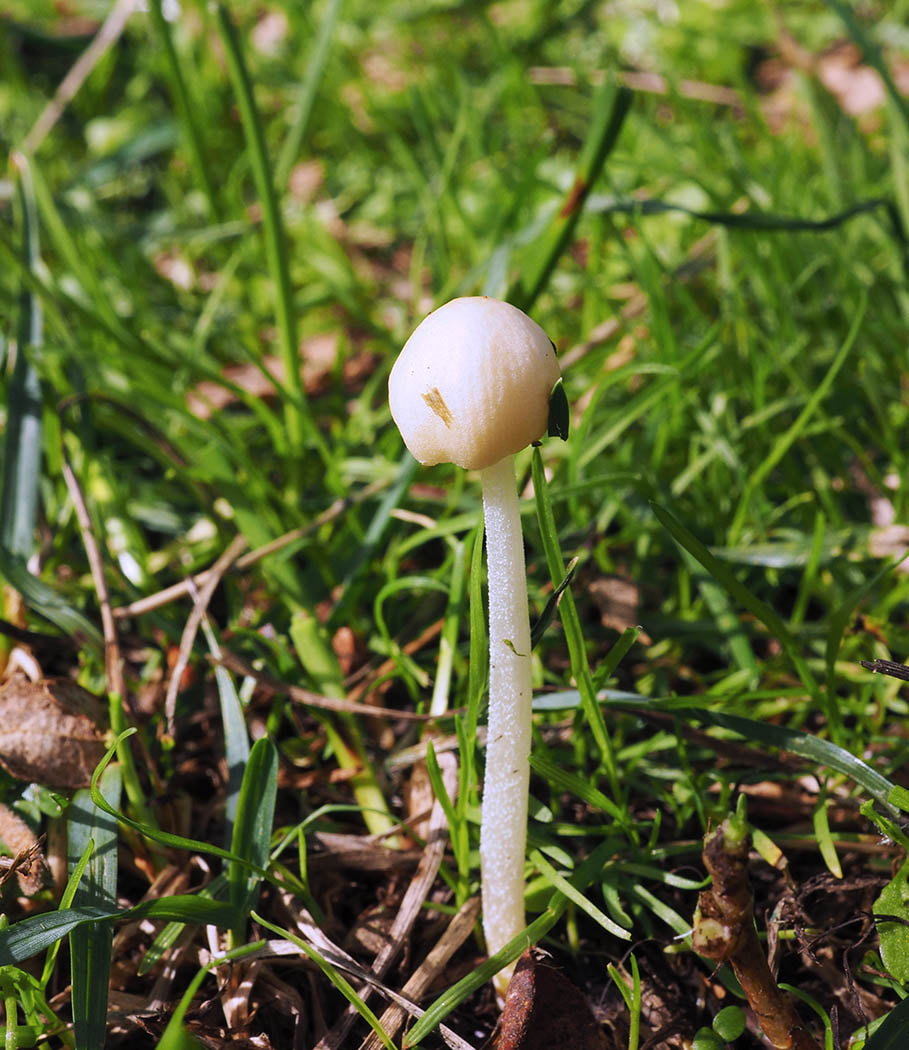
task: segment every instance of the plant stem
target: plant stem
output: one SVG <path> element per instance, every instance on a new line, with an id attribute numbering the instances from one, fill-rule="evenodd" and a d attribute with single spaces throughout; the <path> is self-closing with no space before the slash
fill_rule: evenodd
<path id="1" fill-rule="evenodd" d="M 723 821 L 706 839 L 703 854 L 704 864 L 712 878 L 712 886 L 700 894 L 692 938 L 696 953 L 719 963 L 730 962 L 766 1039 L 776 1050 L 820 1050 L 819 1045 L 802 1022 L 791 998 L 779 988 L 770 969 L 755 928 L 752 894 L 748 879 L 748 859 L 750 839 L 742 812 Z"/>
<path id="2" fill-rule="evenodd" d="M 524 550 L 512 455 L 481 472 L 487 547 L 490 661 L 488 729 L 480 846 L 484 929 L 489 955 L 494 954 L 524 929 L 524 866 L 528 807 L 529 759 L 531 736 L 531 647 Z M 503 995 L 510 975 L 511 967 L 496 977 L 497 990 Z"/>

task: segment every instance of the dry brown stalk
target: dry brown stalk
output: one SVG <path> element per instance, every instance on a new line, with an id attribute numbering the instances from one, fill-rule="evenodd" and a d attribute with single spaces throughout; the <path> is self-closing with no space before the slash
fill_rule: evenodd
<path id="1" fill-rule="evenodd" d="M 75 509 L 99 604 L 104 637 L 106 675 L 108 691 L 120 697 L 122 703 L 127 704 L 128 700 L 121 653 L 105 575 L 103 562 L 91 519 L 81 487 L 69 462 L 64 458 L 63 473 L 69 494 Z"/>
<path id="2" fill-rule="evenodd" d="M 257 670 L 235 653 L 222 648 L 218 657 L 215 661 L 234 673 L 253 679 L 262 690 L 273 695 L 287 695 L 293 702 L 319 709 L 374 716 L 379 715 L 408 721 L 427 722 L 435 720 L 438 716 L 388 708 L 325 696 L 280 680 L 264 672 Z"/>
<path id="3" fill-rule="evenodd" d="M 402 988 L 402 995 L 416 1001 L 421 999 L 452 956 L 473 932 L 480 912 L 480 897 L 472 897 L 464 904 L 448 926 L 440 939 Z M 380 1017 L 380 1025 L 392 1040 L 407 1018 L 406 1010 L 397 1003 L 392 1003 Z M 361 1050 L 378 1050 L 383 1043 L 373 1031 L 362 1044 Z"/>
<path id="4" fill-rule="evenodd" d="M 175 736 L 175 718 L 176 702 L 184 670 L 188 664 L 195 638 L 204 617 L 210 601 L 221 579 L 245 548 L 247 540 L 239 534 L 231 542 L 206 575 L 205 584 L 198 590 L 190 583 L 190 591 L 194 600 L 194 605 L 188 617 L 182 636 L 177 659 L 172 670 L 165 699 L 165 711 L 168 732 L 171 736 Z"/>
<path id="5" fill-rule="evenodd" d="M 748 874 L 749 837 L 739 818 L 729 818 L 706 837 L 702 858 L 712 879 L 712 886 L 700 894 L 694 923 L 693 946 L 700 955 L 732 966 L 765 1037 L 776 1050 L 820 1050 L 819 1045 L 804 1027 L 791 997 L 779 988 L 771 972 L 754 924 L 753 899 Z"/>
<path id="6" fill-rule="evenodd" d="M 74 64 L 59 85 L 53 97 L 47 104 L 26 137 L 22 147 L 24 154 L 33 155 L 61 117 L 66 107 L 79 90 L 105 54 L 116 42 L 122 34 L 131 15 L 140 8 L 137 0 L 120 0 L 111 9 L 102 25 L 86 49 Z"/>
<path id="7" fill-rule="evenodd" d="M 372 973 L 376 978 L 383 978 L 391 965 L 404 948 L 408 937 L 434 882 L 445 851 L 448 838 L 447 816 L 438 800 L 434 803 L 430 819 L 428 839 L 417 869 L 401 903 L 398 913 L 388 933 L 388 939 L 375 958 L 371 967 Z M 346 1037 L 358 1016 L 357 1008 L 351 1006 L 328 1033 L 320 1041 L 315 1050 L 336 1050 L 344 1045 Z M 455 799 L 457 790 L 457 761 L 452 754 L 439 755 L 439 761 L 445 786 L 450 798 Z M 359 996 L 366 1002 L 374 988 L 365 984 L 358 989 Z"/>

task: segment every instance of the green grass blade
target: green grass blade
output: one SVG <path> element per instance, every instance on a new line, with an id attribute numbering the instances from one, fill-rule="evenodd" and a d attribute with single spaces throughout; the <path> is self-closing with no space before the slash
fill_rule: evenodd
<path id="1" fill-rule="evenodd" d="M 105 292 L 101 278 L 78 240 L 79 227 L 74 224 L 70 213 L 64 216 L 41 168 L 34 161 L 30 169 L 41 226 L 53 251 L 59 256 L 58 266 L 64 262 L 75 277 L 84 293 L 88 295 L 97 310 L 105 314 L 112 323 L 117 323 L 116 315 Z"/>
<path id="2" fill-rule="evenodd" d="M 39 298 L 25 285 L 20 293 L 16 359 L 7 393 L 6 422 L 3 445 L 2 486 L 0 490 L 0 544 L 15 557 L 28 558 L 32 553 L 38 505 L 38 488 L 41 476 L 42 442 L 42 392 L 38 374 L 31 362 L 32 355 L 41 348 L 43 340 L 43 317 Z M 17 187 L 23 230 L 23 264 L 33 272 L 40 262 L 36 205 L 28 164 L 23 160 Z"/>
<path id="3" fill-rule="evenodd" d="M 82 326 L 103 339 L 109 340 L 113 349 L 131 358 L 140 357 L 144 362 L 144 367 L 161 379 L 169 369 L 171 379 L 174 367 L 181 368 L 185 364 L 178 349 L 173 348 L 144 332 L 137 334 L 107 309 L 99 309 L 95 302 L 86 302 L 59 289 L 41 273 L 33 272 L 26 266 L 5 231 L 0 227 L 0 252 L 8 264 L 17 271 L 27 288 L 39 297 L 49 311 L 48 317 L 55 320 L 57 333 L 66 346 L 75 351 L 73 332 Z M 216 369 L 206 374 L 202 361 L 196 360 L 195 365 L 205 377 L 218 381 L 220 377 Z"/>
<path id="4" fill-rule="evenodd" d="M 526 948 L 536 944 L 558 921 L 568 901 L 558 893 L 561 903 L 549 907 L 523 931 L 494 956 L 460 980 L 435 1000 L 407 1034 L 402 1045 L 407 1048 L 415 1047 L 440 1024 L 442 1020 L 474 992 L 492 979 L 504 966 L 518 958 Z"/>
<path id="5" fill-rule="evenodd" d="M 197 105 L 191 97 L 169 27 L 162 10 L 162 0 L 151 0 L 149 11 L 152 27 L 163 49 L 173 97 L 179 121 L 189 153 L 190 162 L 195 179 L 206 197 L 211 215 L 217 219 L 220 212 L 215 189 L 211 175 L 212 165 L 206 161 L 206 153 L 202 131 L 196 116 Z"/>
<path id="6" fill-rule="evenodd" d="M 683 205 L 651 198 L 636 200 L 598 198 L 587 205 L 590 213 L 628 215 L 646 217 L 667 214 L 683 214 L 717 226 L 747 232 L 823 233 L 837 229 L 855 218 L 881 209 L 888 210 L 893 206 L 892 200 L 881 196 L 858 201 L 843 210 L 819 219 L 812 219 L 798 215 L 776 214 L 752 209 L 741 213 L 693 209 Z"/>
<path id="7" fill-rule="evenodd" d="M 826 679 L 828 695 L 836 696 L 836 660 L 843 637 L 857 607 L 874 588 L 895 569 L 899 562 L 889 561 L 879 571 L 871 576 L 852 591 L 847 597 L 831 614 L 828 621 L 825 655 Z M 908 554 L 899 561 L 904 561 Z"/>
<path id="8" fill-rule="evenodd" d="M 570 585 L 579 559 L 576 556 L 571 561 L 561 582 L 555 587 L 538 619 L 533 625 L 531 631 L 531 649 L 535 648 L 542 639 L 546 630 L 553 620 L 562 594 Z"/>
<path id="9" fill-rule="evenodd" d="M 403 1045 L 409 1047 L 415 1046 L 439 1024 L 445 1017 L 471 994 L 497 974 L 504 966 L 518 958 L 526 948 L 535 944 L 557 923 L 568 904 L 568 900 L 560 890 L 555 890 L 545 910 L 523 931 L 486 962 L 455 984 L 434 1001 L 408 1034 Z M 600 845 L 581 863 L 569 881 L 575 891 L 584 892 L 591 883 L 601 877 L 604 866 L 615 851 L 614 843 L 610 841 Z"/>
<path id="10" fill-rule="evenodd" d="M 476 748 L 477 728 L 482 705 L 488 665 L 488 639 L 483 601 L 482 578 L 484 536 L 483 525 L 479 524 L 472 534 L 468 579 L 469 654 L 468 659 L 467 708 L 466 716 L 456 718 L 456 733 L 460 744 L 459 785 L 456 806 L 459 828 L 467 829 L 467 813 L 471 802 L 476 803 L 478 796 L 476 769 Z"/>
<path id="11" fill-rule="evenodd" d="M 155 1050 L 202 1050 L 205 1045 L 185 1029 L 183 1025 L 186 1014 L 205 978 L 213 969 L 220 965 L 244 958 L 258 951 L 264 946 L 265 942 L 260 940 L 228 951 L 221 955 L 210 960 L 201 967 L 191 981 L 170 1018 Z"/>
<path id="12" fill-rule="evenodd" d="M 904 1050 L 906 1043 L 906 1036 L 909 1029 L 909 997 L 896 1005 L 884 1018 L 864 1045 L 863 1050 Z"/>
<path id="13" fill-rule="evenodd" d="M 185 927 L 185 923 L 175 922 L 170 922 L 159 932 L 152 943 L 145 952 L 137 968 L 137 976 L 142 976 L 150 972 L 157 964 L 168 950 L 175 944 Z M 197 896 L 206 898 L 217 899 L 227 890 L 228 882 L 226 873 L 222 872 L 216 876 L 204 887 L 199 890 Z"/>
<path id="14" fill-rule="evenodd" d="M 69 603 L 55 590 L 29 572 L 25 560 L 10 553 L 4 546 L 0 545 L 0 574 L 22 597 L 29 607 L 59 628 L 67 636 L 78 639 L 80 643 L 88 645 L 100 653 L 103 645 L 102 635 L 94 623 Z"/>
<path id="15" fill-rule="evenodd" d="M 594 689 L 598 692 L 611 678 L 621 661 L 627 654 L 636 641 L 642 630 L 639 626 L 626 628 L 612 647 L 607 655 L 594 672 L 592 682 Z"/>
<path id="16" fill-rule="evenodd" d="M 780 461 L 804 431 L 809 421 L 830 391 L 836 377 L 846 360 L 855 342 L 864 319 L 868 301 L 864 294 L 860 306 L 855 312 L 849 331 L 826 373 L 791 426 L 774 442 L 762 462 L 750 473 L 729 532 L 728 545 L 734 546 L 741 533 L 754 491 L 762 485 L 767 476 Z"/>
<path id="17" fill-rule="evenodd" d="M 358 721 L 348 712 L 339 712 L 336 716 L 317 714 L 318 719 L 324 727 L 338 763 L 344 768 L 355 771 L 351 778 L 351 785 L 356 799 L 361 808 L 364 821 L 372 834 L 386 835 L 396 824 L 389 810 L 374 767 L 370 759 Z M 318 693 L 341 699 L 346 695 L 341 669 L 326 632 L 315 616 L 304 610 L 298 610 L 292 616 L 290 634 L 297 655 Z"/>
<path id="18" fill-rule="evenodd" d="M 637 1050 L 639 1044 L 640 1024 L 642 1005 L 640 974 L 635 954 L 631 953 L 630 958 L 632 973 L 632 984 L 631 989 L 627 986 L 623 975 L 615 965 L 610 963 L 607 967 L 607 971 L 623 998 L 629 1013 L 629 1023 L 628 1050 Z"/>
<path id="19" fill-rule="evenodd" d="M 284 369 L 285 420 L 291 458 L 303 457 L 307 443 L 318 451 L 326 470 L 326 480 L 331 488 L 338 488 L 333 480 L 336 468 L 310 415 L 303 387 L 297 332 L 297 319 L 291 286 L 287 243 L 269 162 L 262 122 L 255 102 L 252 83 L 246 65 L 239 36 L 226 5 L 219 3 L 213 8 L 243 126 L 248 155 L 262 211 L 266 259 L 274 286 L 280 354 Z"/>
<path id="20" fill-rule="evenodd" d="M 826 794 L 822 792 L 815 806 L 812 818 L 814 835 L 828 871 L 836 878 L 840 879 L 844 876 L 836 850 L 829 822 L 827 799 Z"/>
<path id="21" fill-rule="evenodd" d="M 154 826 L 132 819 L 109 805 L 98 789 L 98 781 L 117 749 L 129 736 L 136 732 L 135 728 L 130 728 L 119 734 L 94 771 L 91 784 L 92 800 L 96 806 L 115 817 L 121 823 L 132 828 L 152 841 L 174 848 L 216 856 L 224 860 L 244 865 L 261 877 L 266 874 L 264 867 L 255 868 L 247 859 L 215 845 L 166 832 Z"/>
<path id="22" fill-rule="evenodd" d="M 683 917 L 639 882 L 634 882 L 629 891 L 635 896 L 658 918 L 673 930 L 676 935 L 686 938 L 690 944 L 691 921 L 689 917 Z"/>
<path id="23" fill-rule="evenodd" d="M 90 839 L 85 845 L 82 853 L 73 865 L 70 861 L 70 872 L 58 907 L 58 911 L 65 911 L 71 907 L 77 889 L 94 850 L 94 842 Z M 40 982 L 41 988 L 46 988 L 54 969 L 61 942 L 57 941 L 49 948 L 45 961 Z"/>
<path id="24" fill-rule="evenodd" d="M 583 710 L 609 779 L 615 799 L 621 798 L 616 772 L 612 746 L 600 708 L 596 701 L 596 695 L 587 657 L 584 633 L 570 587 L 562 595 L 560 615 L 570 656 L 572 671 L 580 692 Z M 557 588 L 566 575 L 541 455 L 538 449 L 533 449 L 532 472 L 539 528 L 552 583 Z"/>
<path id="25" fill-rule="evenodd" d="M 579 165 L 571 191 L 533 252 L 522 264 L 520 276 L 504 298 L 523 310 L 529 311 L 548 282 L 560 258 L 569 245 L 588 196 L 617 140 L 633 99 L 633 94 L 627 88 L 617 87 L 614 81 L 607 79 L 595 93 L 592 105 L 593 111 L 590 127 L 585 140 Z"/>
<path id="26" fill-rule="evenodd" d="M 799 651 L 796 641 L 780 617 L 770 606 L 737 580 L 728 567 L 711 553 L 692 533 L 667 510 L 654 502 L 650 504 L 657 518 L 681 547 L 693 556 L 707 571 L 741 605 L 759 619 L 782 645 L 806 689 L 825 712 L 832 733 L 837 734 L 842 724 L 836 707 L 820 689 L 804 658 Z"/>
<path id="27" fill-rule="evenodd" d="M 109 923 L 82 925 L 70 932 L 70 946 L 73 1024 L 77 1050 L 94 1050 L 103 1046 L 105 1040 L 113 931 Z M 67 811 L 68 848 L 71 871 L 79 866 L 82 855 L 93 841 L 94 847 L 73 899 L 74 907 L 87 906 L 113 910 L 116 906 L 118 863 L 118 830 L 116 821 L 92 802 L 91 793 L 85 788 L 76 794 Z M 99 782 L 99 789 L 111 807 L 118 807 L 121 791 L 121 771 L 119 765 L 108 765 Z"/>
<path id="28" fill-rule="evenodd" d="M 239 923 L 245 923 L 245 917 L 254 906 L 258 896 L 261 878 L 258 872 L 268 866 L 277 790 L 278 762 L 277 750 L 269 738 L 264 737 L 256 741 L 250 753 L 240 790 L 231 846 L 232 853 L 238 860 L 231 862 L 228 872 L 230 899 Z M 235 933 L 242 937 L 242 927 Z"/>
<path id="29" fill-rule="evenodd" d="M 315 963 L 332 984 L 348 1001 L 375 1032 L 387 1050 L 396 1050 L 395 1046 L 381 1025 L 377 1017 L 342 974 L 323 954 L 290 931 L 268 922 L 258 915 L 254 914 L 255 920 L 265 928 L 281 937 L 289 940 L 297 946 L 309 959 Z"/>
<path id="30" fill-rule="evenodd" d="M 747 672 L 749 683 L 753 686 L 757 683 L 759 676 L 758 663 L 749 640 L 740 619 L 736 614 L 727 592 L 708 575 L 701 572 L 696 559 L 687 551 L 683 549 L 683 555 L 719 633 L 729 647 L 729 651 L 737 667 Z"/>
<path id="31" fill-rule="evenodd" d="M 457 823 L 457 816 L 451 799 L 445 786 L 440 766 L 431 738 L 427 742 L 426 765 L 435 798 L 440 804 L 447 820 L 452 841 L 454 840 Z"/>
<path id="32" fill-rule="evenodd" d="M 428 713 L 437 716 L 443 715 L 448 710 L 452 674 L 462 617 L 466 584 L 465 569 L 469 544 L 452 538 L 451 543 L 453 550 L 451 574 L 443 626 L 439 643 L 439 654 Z"/>
<path id="33" fill-rule="evenodd" d="M 813 763 L 826 766 L 846 776 L 862 787 L 876 800 L 893 812 L 900 808 L 909 812 L 909 795 L 884 776 L 845 749 L 811 734 L 766 722 L 761 722 L 736 715 L 683 705 L 685 701 L 680 697 L 671 703 L 671 708 L 679 718 L 728 729 L 751 741 L 795 754 Z M 659 710 L 665 705 L 644 699 L 641 705 L 631 702 L 625 697 L 607 703 L 624 709 L 645 711 L 649 706 Z"/>
<path id="34" fill-rule="evenodd" d="M 481 524 L 476 530 L 471 557 L 468 586 L 469 624 L 468 698 L 467 731 L 469 739 L 475 740 L 487 679 L 488 659 L 488 634 L 484 609 L 482 581 L 484 530 Z"/>
<path id="35" fill-rule="evenodd" d="M 232 676 L 221 664 L 216 662 L 214 670 L 220 705 L 224 736 L 228 778 L 225 812 L 227 842 L 231 838 L 240 798 L 244 774 L 250 755 L 250 743 L 243 710 Z M 217 660 L 221 650 L 207 616 L 202 618 L 201 625 L 213 657 Z"/>
<path id="36" fill-rule="evenodd" d="M 18 965 L 47 948 L 82 925 L 114 922 L 145 918 L 230 928 L 236 914 L 231 904 L 188 894 L 155 899 L 121 911 L 93 905 L 87 905 L 28 917 L 0 931 L 0 965 Z"/>
<path id="37" fill-rule="evenodd" d="M 530 853 L 530 860 L 539 870 L 554 889 L 559 891 L 578 908 L 583 911 L 607 932 L 622 940 L 630 940 L 631 934 L 612 920 L 581 893 L 575 889 L 565 877 L 558 872 L 543 856 L 538 849 Z"/>
<path id="38" fill-rule="evenodd" d="M 397 476 L 394 482 L 382 499 L 371 520 L 365 535 L 359 540 L 355 554 L 341 584 L 341 596 L 331 613 L 332 621 L 337 622 L 348 613 L 358 594 L 357 582 L 362 579 L 386 530 L 393 511 L 399 506 L 402 496 L 412 481 L 420 465 L 409 452 L 405 451 L 402 456 Z"/>
<path id="39" fill-rule="evenodd" d="M 293 165 L 300 154 L 319 85 L 322 79 L 343 4 L 343 0 L 330 0 L 322 20 L 311 56 L 306 63 L 305 73 L 299 88 L 293 121 L 288 131 L 275 167 L 275 183 L 279 188 L 285 185 Z"/>
<path id="40" fill-rule="evenodd" d="M 539 754 L 530 754 L 530 764 L 535 773 L 544 778 L 550 786 L 556 789 L 569 792 L 585 802 L 595 812 L 601 811 L 608 814 L 614 820 L 620 824 L 627 824 L 627 816 L 619 807 L 592 783 L 589 777 L 563 769 L 549 759 Z"/>

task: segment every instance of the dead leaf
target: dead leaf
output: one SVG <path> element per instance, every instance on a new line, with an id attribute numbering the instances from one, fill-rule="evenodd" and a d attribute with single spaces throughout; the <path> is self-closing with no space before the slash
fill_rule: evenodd
<path id="1" fill-rule="evenodd" d="M 588 585 L 588 591 L 599 612 L 602 626 L 621 632 L 638 624 L 639 600 L 639 587 L 633 580 L 618 576 L 605 576 L 592 580 Z M 639 637 L 643 645 L 650 644 L 651 639 L 643 630 Z"/>
<path id="2" fill-rule="evenodd" d="M 278 54 L 288 35 L 290 26 L 287 16 L 283 11 L 278 10 L 265 13 L 254 25 L 250 34 L 250 40 L 255 50 L 264 56 L 274 56 Z"/>
<path id="3" fill-rule="evenodd" d="M 546 953 L 536 948 L 529 948 L 519 959 L 509 986 L 502 1016 L 496 1050 L 550 1050 L 554 1047 L 570 1047 L 574 1050 L 606 1050 L 607 1044 L 603 1030 L 594 1017 L 588 1001 L 581 991 L 549 961 Z"/>
<path id="4" fill-rule="evenodd" d="M 169 252 L 160 252 L 153 257 L 153 264 L 156 271 L 160 276 L 171 283 L 177 288 L 183 291 L 191 291 L 195 283 L 195 276 L 192 265 L 187 258 L 177 253 Z"/>
<path id="5" fill-rule="evenodd" d="M 94 769 L 106 751 L 103 737 L 104 707 L 99 699 L 68 679 L 46 679 L 34 683 L 24 675 L 17 673 L 0 686 L 0 765 L 18 779 L 40 783 L 52 788 L 69 789 L 88 786 Z"/>
<path id="6" fill-rule="evenodd" d="M 435 798 L 426 762 L 422 760 L 415 763 L 405 783 L 404 790 L 405 819 L 417 837 L 424 840 L 428 837 L 430 812 Z"/>
<path id="7" fill-rule="evenodd" d="M 756 84 L 766 95 L 763 108 L 771 130 L 777 134 L 792 120 L 808 129 L 812 120 L 812 112 L 803 99 L 796 71 L 800 71 L 817 79 L 845 113 L 859 120 L 862 128 L 866 131 L 876 127 L 876 116 L 884 105 L 887 95 L 885 85 L 875 70 L 862 62 L 861 51 L 850 41 L 838 41 L 817 55 L 804 48 L 793 35 L 784 30 L 779 37 L 779 54 L 762 61 L 755 71 Z M 904 95 L 909 91 L 909 64 L 904 55 L 889 51 L 884 57 L 900 93 Z"/>
<path id="8" fill-rule="evenodd" d="M 322 186 L 324 179 L 324 170 L 322 162 L 318 160 L 307 160 L 299 163 L 292 168 L 288 182 L 288 187 L 292 196 L 299 202 L 308 203 L 312 201 Z"/>
<path id="9" fill-rule="evenodd" d="M 42 849 L 43 838 L 39 839 L 23 819 L 7 806 L 0 804 L 0 840 L 12 856 L 0 858 L 0 887 L 15 874 L 18 878 L 20 888 L 22 893 L 27 896 L 34 894 L 50 881 L 50 873 Z"/>
<path id="10" fill-rule="evenodd" d="M 214 380 L 204 380 L 187 392 L 187 407 L 199 419 L 210 419 L 214 413 L 238 402 L 238 397 L 231 386 L 240 388 L 248 394 L 260 398 L 272 397 L 275 393 L 275 383 L 284 383 L 284 363 L 275 355 L 265 354 L 261 366 L 250 364 L 228 365 L 221 371 L 227 386 Z M 331 389 L 339 350 L 338 336 L 333 333 L 320 333 L 307 338 L 301 343 L 302 377 L 306 395 L 319 396 Z M 342 382 L 345 390 L 356 391 L 375 370 L 378 360 L 376 355 L 368 351 L 360 351 L 345 357 L 342 363 Z"/>

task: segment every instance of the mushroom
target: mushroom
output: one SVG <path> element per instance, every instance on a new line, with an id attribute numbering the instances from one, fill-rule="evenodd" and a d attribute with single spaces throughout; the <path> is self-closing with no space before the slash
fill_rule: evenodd
<path id="1" fill-rule="evenodd" d="M 494 954 L 524 929 L 524 881 L 531 733 L 531 646 L 524 552 L 513 455 L 541 437 L 548 426 L 550 393 L 561 375 L 554 346 L 538 324 L 513 305 L 484 296 L 455 299 L 427 316 L 410 337 L 392 368 L 389 380 L 390 411 L 410 452 L 425 466 L 449 461 L 481 474 L 487 552 L 490 659 L 488 725 L 480 843 L 484 935 L 489 953 Z M 508 967 L 496 976 L 496 989 L 503 996 L 512 970 Z"/>

